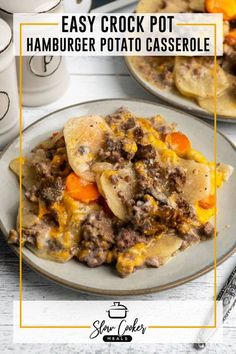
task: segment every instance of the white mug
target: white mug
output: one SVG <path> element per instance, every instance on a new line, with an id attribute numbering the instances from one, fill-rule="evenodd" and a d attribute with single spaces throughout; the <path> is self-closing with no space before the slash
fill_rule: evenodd
<path id="1" fill-rule="evenodd" d="M 26 56 L 22 58 L 22 101 L 24 106 L 37 106 L 50 103 L 61 97 L 64 93 L 68 86 L 69 80 L 69 75 L 66 66 L 65 57 L 51 56 Z M 4 0 L 0 0 L 0 15 L 5 17 L 5 18 L 12 27 L 13 20 L 13 13 L 19 12 L 24 13 L 34 12 L 36 13 L 49 12 L 58 13 L 62 12 L 62 0 L 44 0 L 16 1 L 11 0 L 7 2 L 7 5 L 1 4 Z M 19 72 L 19 57 L 17 57 L 17 69 Z"/>
<path id="2" fill-rule="evenodd" d="M 32 13 L 49 12 L 53 12 L 55 7 L 55 10 L 59 6 L 61 6 L 61 1 L 59 0 L 0 0 L 0 17 L 4 19 L 10 26 L 12 29 L 13 25 L 13 14 L 16 13 Z"/>
<path id="3" fill-rule="evenodd" d="M 19 102 L 16 71 L 15 58 L 13 52 L 12 36 L 12 32 L 8 24 L 4 20 L 0 19 L 0 148 L 3 148 L 6 144 L 10 140 L 19 133 Z"/>
<path id="4" fill-rule="evenodd" d="M 92 0 L 63 0 L 63 6 L 65 10 L 65 12 L 70 13 L 75 13 L 73 14 L 80 13 L 88 13 L 90 10 L 92 6 Z"/>

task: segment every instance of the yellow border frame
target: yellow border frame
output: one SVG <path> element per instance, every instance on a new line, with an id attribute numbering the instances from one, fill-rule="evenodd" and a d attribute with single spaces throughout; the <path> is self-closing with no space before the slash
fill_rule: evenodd
<path id="1" fill-rule="evenodd" d="M 19 95 L 20 117 L 19 128 L 20 132 L 19 137 L 20 135 L 20 171 L 19 182 L 20 186 L 19 215 L 20 240 L 19 253 L 19 284 L 20 306 L 19 310 L 20 314 L 20 328 L 25 329 L 27 328 L 32 329 L 34 328 L 39 329 L 45 328 L 64 329 L 76 329 L 91 328 L 91 326 L 83 325 L 85 326 L 26 326 L 22 324 L 22 304 L 23 300 L 22 273 L 22 162 L 23 158 L 22 153 L 22 129 L 23 125 L 22 112 L 22 34 L 23 26 L 38 25 L 58 25 L 58 23 L 28 23 L 24 22 L 20 24 L 20 41 L 19 76 Z M 217 111 L 216 113 L 217 103 L 216 95 L 217 89 L 217 68 L 216 66 L 217 52 L 216 48 L 217 42 L 216 38 L 217 34 L 216 30 L 217 26 L 216 24 L 206 23 L 196 24 L 198 23 L 189 24 L 183 23 L 179 23 L 178 26 L 214 26 L 214 167 L 215 183 L 214 187 L 215 193 L 215 198 L 217 198 L 216 175 L 216 168 L 217 144 L 216 140 L 217 122 Z M 148 326 L 148 328 L 153 329 L 158 329 L 156 328 L 164 329 L 169 328 L 173 329 L 190 328 L 197 328 L 201 329 L 206 328 L 212 329 L 213 328 L 217 328 L 217 294 L 217 285 L 216 283 L 217 275 L 216 267 L 217 263 L 216 256 L 217 251 L 216 228 L 217 225 L 216 220 L 216 209 L 215 207 L 214 216 L 214 325 L 212 326 Z"/>

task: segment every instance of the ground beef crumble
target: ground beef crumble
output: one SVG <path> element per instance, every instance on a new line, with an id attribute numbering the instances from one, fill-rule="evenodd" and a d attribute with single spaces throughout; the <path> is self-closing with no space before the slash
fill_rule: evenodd
<path id="1" fill-rule="evenodd" d="M 36 245 L 36 241 L 38 236 L 39 236 L 40 232 L 43 232 L 43 230 L 48 228 L 48 225 L 47 225 L 42 222 L 34 225 L 30 228 L 23 228 L 22 231 L 22 245 L 26 244 L 34 246 Z M 8 243 L 10 244 L 19 245 L 20 239 L 19 231 L 18 233 L 16 230 L 12 229 L 9 233 Z"/>
<path id="2" fill-rule="evenodd" d="M 121 129 L 125 131 L 129 130 L 135 127 L 136 125 L 135 119 L 132 117 L 130 118 L 128 118 L 128 120 L 121 123 Z"/>
<path id="3" fill-rule="evenodd" d="M 102 161 L 106 161 L 108 162 L 121 164 L 128 161 L 132 160 L 134 156 L 136 151 L 133 152 L 126 149 L 126 146 L 130 146 L 130 144 L 131 144 L 129 140 L 125 138 L 117 138 L 109 133 L 105 135 L 105 139 L 104 146 L 100 151 L 98 155 L 98 158 Z"/>
<path id="4" fill-rule="evenodd" d="M 88 266 L 93 267 L 98 266 L 105 262 L 106 258 L 107 252 L 111 247 L 114 243 L 114 234 L 111 217 L 106 215 L 103 211 L 99 211 L 90 213 L 83 223 L 81 229 L 81 236 L 80 249 L 78 255 L 79 260 L 83 262 L 87 263 Z"/>
<path id="5" fill-rule="evenodd" d="M 107 161 L 113 163 L 117 162 L 119 163 L 124 161 L 124 158 L 122 148 L 122 142 L 120 139 L 116 139 L 112 136 L 110 134 L 106 134 L 105 138 L 104 149 L 103 147 L 99 153 L 99 158 L 103 161 Z"/>
<path id="6" fill-rule="evenodd" d="M 142 142 L 141 141 L 144 136 L 144 133 L 142 128 L 140 127 L 136 127 L 133 131 L 133 136 L 136 143 Z"/>
<path id="7" fill-rule="evenodd" d="M 50 161 L 43 161 L 39 162 L 33 163 L 33 167 L 35 168 L 36 175 L 41 178 L 43 178 L 41 177 L 47 178 L 51 177 L 51 166 Z"/>
<path id="8" fill-rule="evenodd" d="M 176 124 L 175 123 L 167 124 L 161 116 L 156 116 L 152 118 L 151 121 L 154 128 L 159 134 L 164 135 L 172 133 L 175 129 L 176 128 Z"/>
<path id="9" fill-rule="evenodd" d="M 37 203 L 38 201 L 38 187 L 35 185 L 33 185 L 30 189 L 26 190 L 25 195 L 28 200 L 34 203 Z"/>
<path id="10" fill-rule="evenodd" d="M 103 211 L 98 211 L 96 212 L 90 213 L 83 223 L 81 228 L 82 234 L 82 240 L 86 241 L 90 241 L 94 243 L 98 247 L 102 245 L 104 247 L 109 248 L 112 243 L 114 243 L 114 238 L 112 225 L 112 221 L 110 217 L 106 215 Z"/>
<path id="11" fill-rule="evenodd" d="M 148 144 L 149 145 L 138 145 L 138 149 L 135 155 L 135 159 L 138 160 L 144 160 L 155 159 L 156 157 L 156 151 L 152 145 Z"/>
<path id="12" fill-rule="evenodd" d="M 52 177 L 48 178 L 42 179 L 38 190 L 38 194 L 41 199 L 47 204 L 49 204 L 61 201 L 63 196 L 64 188 L 64 183 L 61 177 L 57 177 L 55 178 Z"/>
<path id="13" fill-rule="evenodd" d="M 46 142 L 41 144 L 32 150 L 32 155 L 30 160 L 29 160 L 32 167 L 35 172 L 37 182 L 32 186 L 26 190 L 25 195 L 29 201 L 34 203 L 38 203 L 40 197 L 46 204 L 49 204 L 60 201 L 62 197 L 64 189 L 64 185 L 65 177 L 71 172 L 71 168 L 69 165 L 66 151 L 64 137 L 59 133 L 58 133 Z"/>
<path id="14" fill-rule="evenodd" d="M 169 189 L 173 192 L 181 193 L 186 182 L 186 173 L 183 168 L 177 167 L 172 170 L 169 171 L 168 176 Z"/>
<path id="15" fill-rule="evenodd" d="M 140 242 L 145 243 L 147 242 L 147 237 L 146 237 L 139 232 L 134 230 L 132 226 L 124 228 L 123 229 L 122 227 L 116 236 L 115 241 L 116 239 L 116 247 L 118 251 L 123 251 L 131 247 Z"/>
<path id="16" fill-rule="evenodd" d="M 105 262 L 107 257 L 108 251 L 101 248 L 96 248 L 98 249 L 92 249 L 80 250 L 77 255 L 80 262 L 86 263 L 88 266 L 92 268 L 97 267 L 101 265 Z"/>
<path id="17" fill-rule="evenodd" d="M 214 235 L 214 226 L 209 222 L 207 222 L 201 226 L 199 230 L 199 232 L 201 239 L 208 239 L 213 237 Z"/>
<path id="18" fill-rule="evenodd" d="M 8 243 L 11 244 L 15 245 L 19 244 L 19 236 L 18 232 L 14 229 L 11 229 L 9 233 L 8 239 Z"/>

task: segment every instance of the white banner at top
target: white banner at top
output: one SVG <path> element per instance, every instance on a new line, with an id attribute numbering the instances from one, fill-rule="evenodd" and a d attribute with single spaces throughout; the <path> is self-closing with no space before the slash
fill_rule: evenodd
<path id="1" fill-rule="evenodd" d="M 126 14 L 55 14 L 14 14 L 14 31 L 15 55 L 31 56 L 36 55 L 95 56 L 121 56 L 126 55 L 155 56 L 214 56 L 215 52 L 217 56 L 223 55 L 223 21 L 222 14 L 182 14 Z"/>

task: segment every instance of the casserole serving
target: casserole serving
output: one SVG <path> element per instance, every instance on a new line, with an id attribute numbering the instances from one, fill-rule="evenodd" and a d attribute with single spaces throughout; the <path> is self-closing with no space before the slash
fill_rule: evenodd
<path id="1" fill-rule="evenodd" d="M 62 131 L 55 132 L 45 141 L 34 147 L 30 154 L 22 159 L 22 180 L 25 190 L 17 221 L 17 228 L 10 231 L 8 242 L 12 244 L 19 244 L 20 240 L 38 256 L 44 258 L 63 263 L 75 257 L 90 267 L 96 267 L 106 264 L 114 265 L 119 275 L 124 277 L 143 267 L 159 267 L 165 264 L 179 252 L 214 236 L 214 227 L 210 220 L 215 213 L 216 206 L 215 185 L 219 188 L 228 180 L 233 170 L 232 166 L 221 163 L 217 163 L 215 176 L 215 165 L 193 147 L 189 138 L 177 128 L 176 124 L 167 122 L 163 117 L 157 114 L 147 119 L 137 116 L 125 108 L 120 108 L 105 117 L 92 115 L 68 119 Z M 20 157 L 10 162 L 10 169 L 19 176 Z"/>
<path id="2" fill-rule="evenodd" d="M 22 247 L 22 260 L 35 271 L 60 284 L 81 291 L 113 296 L 141 294 L 159 291 L 183 284 L 213 269 L 214 265 L 214 241 L 217 245 L 216 261 L 218 265 L 230 256 L 235 250 L 235 237 L 236 228 L 234 211 L 236 207 L 236 193 L 235 178 L 232 176 L 217 193 L 217 234 L 216 241 L 212 239 L 194 245 L 183 252 L 180 252 L 162 267 L 156 268 L 145 268 L 124 278 L 117 277 L 114 265 L 105 264 L 91 269 L 84 263 L 78 262 L 76 257 L 65 263 L 57 262 L 38 257 L 27 247 Z M 214 158 L 213 150 L 214 132 L 212 127 L 187 114 L 172 108 L 142 100 L 128 99 L 109 99 L 77 104 L 52 113 L 36 122 L 25 130 L 22 135 L 22 155 L 26 157 L 31 154 L 32 147 L 37 146 L 55 132 L 62 130 L 69 117 L 75 117 L 95 114 L 104 117 L 115 111 L 121 106 L 125 107 L 136 116 L 143 117 L 152 117 L 158 113 L 170 122 L 176 122 L 179 130 L 189 137 L 193 145 L 211 162 Z M 6 149 L 0 158 L 0 190 L 2 201 L 0 205 L 0 225 L 6 239 L 10 229 L 15 228 L 19 195 L 19 187 L 16 177 L 8 167 L 11 161 L 19 155 L 19 140 L 17 137 Z M 235 150 L 231 143 L 218 132 L 216 135 L 217 139 L 217 153 L 218 161 L 222 161 L 226 164 L 236 167 L 236 157 Z M 19 247 L 10 244 L 15 253 L 19 255 Z M 23 269 L 23 285 L 27 285 L 27 280 L 24 276 Z"/>

